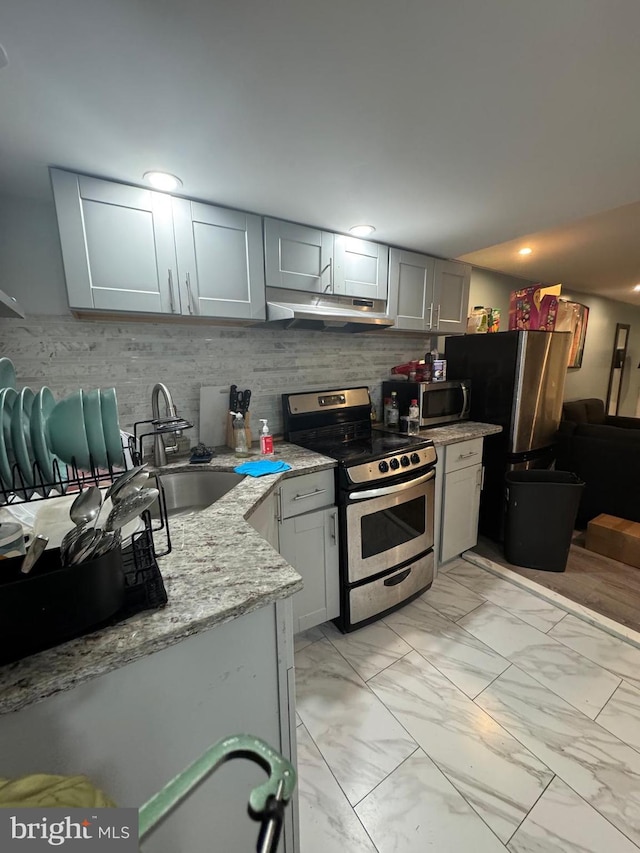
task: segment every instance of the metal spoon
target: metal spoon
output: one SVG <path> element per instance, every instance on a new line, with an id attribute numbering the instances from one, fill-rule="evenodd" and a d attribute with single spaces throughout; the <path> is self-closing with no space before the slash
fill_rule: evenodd
<path id="1" fill-rule="evenodd" d="M 78 495 L 71 506 L 69 514 L 72 521 L 78 526 L 83 526 L 97 519 L 102 503 L 102 494 L 97 486 L 91 486 Z"/>
<path id="2" fill-rule="evenodd" d="M 106 491 L 104 499 L 111 498 L 113 503 L 115 503 L 114 496 L 125 486 L 136 478 L 142 472 L 147 468 L 148 463 L 142 463 L 144 464 L 132 468 L 126 471 L 117 478 Z"/>
<path id="3" fill-rule="evenodd" d="M 120 502 L 115 505 L 111 511 L 104 526 L 104 532 L 118 530 L 138 516 L 156 501 L 159 495 L 159 490 L 154 488 L 149 488 L 127 496 Z"/>
<path id="4" fill-rule="evenodd" d="M 111 500 L 113 505 L 120 503 L 127 497 L 132 494 L 136 494 L 142 491 L 149 478 L 147 471 L 139 471 L 137 474 L 125 483 L 111 495 Z"/>
<path id="5" fill-rule="evenodd" d="M 66 533 L 62 539 L 60 546 L 60 561 L 63 566 L 67 564 L 67 559 L 69 552 L 78 538 L 85 532 L 84 525 L 74 527 Z"/>
<path id="6" fill-rule="evenodd" d="M 86 559 L 92 552 L 96 544 L 102 537 L 102 531 L 91 528 L 83 532 L 74 543 L 70 549 L 68 554 L 67 565 L 75 565 Z"/>

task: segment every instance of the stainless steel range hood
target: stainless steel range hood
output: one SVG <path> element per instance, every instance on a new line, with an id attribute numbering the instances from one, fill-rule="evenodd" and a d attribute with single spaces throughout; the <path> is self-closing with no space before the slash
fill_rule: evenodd
<path id="1" fill-rule="evenodd" d="M 386 303 L 380 300 L 308 294 L 303 292 L 278 288 L 266 288 L 267 306 L 267 325 L 285 328 L 299 328 L 354 332 L 364 332 L 388 328 L 394 324 L 394 320 L 385 313 Z"/>

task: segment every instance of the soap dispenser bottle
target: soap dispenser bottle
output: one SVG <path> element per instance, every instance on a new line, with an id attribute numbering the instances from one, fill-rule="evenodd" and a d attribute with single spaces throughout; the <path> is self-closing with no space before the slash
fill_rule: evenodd
<path id="1" fill-rule="evenodd" d="M 245 457 L 249 455 L 244 419 L 241 412 L 231 412 L 234 418 L 233 423 L 233 431 L 235 455 L 239 457 Z"/>
<path id="2" fill-rule="evenodd" d="M 267 419 L 260 419 L 262 426 L 260 438 L 260 449 L 262 455 L 270 456 L 274 455 L 273 442 L 273 437 L 270 432 Z"/>

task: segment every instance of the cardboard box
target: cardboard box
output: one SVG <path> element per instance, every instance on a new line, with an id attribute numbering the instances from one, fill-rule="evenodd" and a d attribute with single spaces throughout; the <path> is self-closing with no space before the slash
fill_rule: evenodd
<path id="1" fill-rule="evenodd" d="M 619 518 L 605 514 L 601 514 L 588 523 L 586 539 L 586 548 L 632 566 L 640 568 L 640 523 Z"/>
<path id="2" fill-rule="evenodd" d="M 514 291 L 510 294 L 509 315 L 509 330 L 534 330 L 555 331 L 559 297 L 561 290 L 561 285 L 547 286 L 537 284 L 533 286 Z"/>

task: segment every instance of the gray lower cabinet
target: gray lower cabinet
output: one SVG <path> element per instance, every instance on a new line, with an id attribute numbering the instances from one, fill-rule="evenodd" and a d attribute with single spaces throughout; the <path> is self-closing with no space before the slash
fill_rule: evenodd
<path id="1" fill-rule="evenodd" d="M 470 282 L 470 266 L 458 262 L 435 259 L 425 255 L 398 249 L 391 249 L 389 257 L 389 300 L 388 313 L 396 318 L 395 325 L 397 329 L 448 333 L 465 332 Z"/>
<path id="2" fill-rule="evenodd" d="M 447 446 L 445 452 L 441 507 L 440 563 L 445 563 L 477 544 L 480 495 L 482 487 L 482 448 L 483 438 L 466 441 Z"/>
<path id="3" fill-rule="evenodd" d="M 294 634 L 337 617 L 340 611 L 339 588 L 338 510 L 334 503 L 334 470 L 329 469 L 283 479 L 279 485 L 252 513 L 247 520 L 300 574 L 305 587 L 292 596 Z"/>
<path id="4" fill-rule="evenodd" d="M 70 308 L 258 320 L 265 319 L 264 279 L 261 219 L 257 216 L 171 196 L 167 194 L 52 169 L 51 173 Z"/>
<path id="5" fill-rule="evenodd" d="M 338 545 L 337 538 L 337 508 L 333 507 L 292 517 L 281 521 L 279 533 L 280 553 L 300 574 L 304 582 L 304 588 L 292 597 L 293 607 L 294 633 L 300 632 L 337 617 L 339 613 Z"/>
<path id="6" fill-rule="evenodd" d="M 0 747 L 3 777 L 15 778 L 31 773 L 84 774 L 120 805 L 138 808 L 219 739 L 243 732 L 261 737 L 295 763 L 295 711 L 290 600 L 279 601 L 198 634 L 19 711 L 0 715 Z M 181 851 L 246 851 L 255 849 L 260 825 L 247 815 L 248 792 L 264 780 L 264 772 L 250 761 L 234 760 L 215 771 L 151 834 L 143 849 L 157 853 Z M 297 790 L 285 814 L 279 853 L 297 853 Z"/>
<path id="7" fill-rule="evenodd" d="M 370 299 L 386 299 L 388 282 L 388 247 L 377 243 L 328 232 L 289 222 L 266 218 L 264 224 L 266 286 L 316 293 Z"/>

